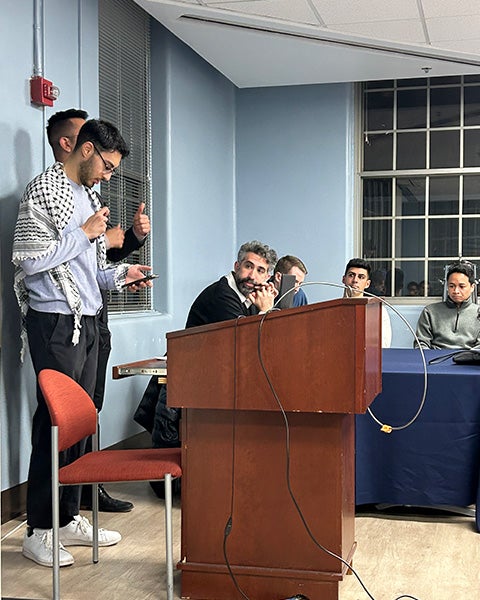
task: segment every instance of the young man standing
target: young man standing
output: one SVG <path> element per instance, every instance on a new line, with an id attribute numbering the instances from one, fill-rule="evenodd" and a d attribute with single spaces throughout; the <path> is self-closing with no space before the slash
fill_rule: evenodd
<path id="1" fill-rule="evenodd" d="M 64 164 L 56 163 L 29 183 L 20 203 L 13 244 L 13 261 L 16 266 L 15 287 L 36 376 L 44 368 L 56 369 L 74 378 L 92 398 L 95 387 L 98 349 L 98 329 L 97 316 L 102 306 L 101 288 L 120 290 L 122 285 L 139 279 L 150 266 L 122 264 L 114 268 L 106 264 L 105 234 L 109 210 L 101 205 L 92 187 L 102 181 L 108 181 L 128 152 L 127 145 L 116 128 L 106 121 L 90 120 L 80 130 L 74 150 Z M 32 425 L 32 449 L 27 487 L 27 529 L 23 545 L 23 555 L 39 564 L 51 567 L 53 562 L 50 436 L 50 418 L 44 398 L 37 385 L 37 406 Z M 60 566 L 73 564 L 73 557 L 63 545 L 92 545 L 93 529 L 87 519 L 79 515 L 80 487 L 74 486 L 62 489 L 60 501 Z M 60 466 L 67 464 L 85 452 L 84 440 L 60 455 Z M 122 538 L 118 532 L 99 530 L 100 546 L 115 545 Z M 149 282 L 131 288 L 145 287 Z"/>
<path id="2" fill-rule="evenodd" d="M 75 146 L 79 132 L 88 117 L 87 111 L 72 108 L 67 110 L 57 112 L 49 118 L 46 130 L 47 137 L 56 161 L 64 163 L 71 154 Z M 144 212 L 145 203 L 140 203 L 133 220 L 133 226 L 124 232 L 119 225 L 106 229 L 105 238 L 108 260 L 114 262 L 121 261 L 143 245 L 150 230 L 150 222 L 148 217 Z M 106 290 L 101 290 L 103 305 L 98 317 L 99 333 L 99 344 L 96 382 L 93 400 L 98 412 L 102 410 L 104 399 L 107 365 L 111 349 L 111 335 L 108 325 L 108 296 Z M 98 488 L 99 494 L 99 510 L 105 512 L 128 512 L 133 509 L 133 503 L 111 497 L 101 483 Z M 91 486 L 83 486 L 82 491 L 82 506 L 89 510 L 92 506 Z M 91 437 L 87 442 L 86 452 L 91 451 Z"/>

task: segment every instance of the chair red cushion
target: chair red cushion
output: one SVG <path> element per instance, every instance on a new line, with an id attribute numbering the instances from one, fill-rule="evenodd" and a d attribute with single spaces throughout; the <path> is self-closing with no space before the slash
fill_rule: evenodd
<path id="1" fill-rule="evenodd" d="M 177 448 L 162 448 L 160 449 L 105 450 L 87 453 L 72 463 L 63 467 L 59 471 L 59 479 L 62 484 L 88 483 L 159 480 L 164 479 L 165 475 L 170 473 L 174 479 L 182 476 L 181 462 L 181 450 Z"/>

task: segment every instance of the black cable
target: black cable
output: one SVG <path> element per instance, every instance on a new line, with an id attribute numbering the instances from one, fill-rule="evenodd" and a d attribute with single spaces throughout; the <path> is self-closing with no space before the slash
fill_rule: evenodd
<path id="1" fill-rule="evenodd" d="M 241 588 L 233 572 L 228 558 L 227 547 L 227 539 L 231 532 L 233 525 L 234 497 L 235 493 L 235 460 L 236 438 L 236 420 L 237 398 L 237 388 L 236 384 L 237 378 L 237 329 L 239 320 L 245 316 L 241 315 L 236 319 L 234 331 L 234 358 L 233 381 L 233 397 L 232 422 L 232 455 L 231 462 L 232 466 L 231 481 L 230 513 L 224 528 L 223 547 L 223 553 L 226 566 L 233 583 L 238 592 L 242 595 L 245 600 L 250 600 Z"/>

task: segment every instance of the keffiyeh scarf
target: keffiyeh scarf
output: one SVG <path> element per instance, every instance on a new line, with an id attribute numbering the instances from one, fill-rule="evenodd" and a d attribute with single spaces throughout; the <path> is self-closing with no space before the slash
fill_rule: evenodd
<path id="1" fill-rule="evenodd" d="M 26 345 L 25 319 L 28 308 L 28 291 L 25 285 L 25 273 L 19 264 L 24 260 L 40 258 L 53 251 L 74 211 L 73 191 L 61 163 L 57 162 L 29 183 L 21 200 L 14 236 L 12 261 L 16 265 L 14 287 L 22 316 L 22 359 Z M 54 285 L 63 292 L 74 317 L 74 328 L 72 342 L 75 346 L 79 341 L 82 311 L 82 303 L 77 284 L 73 276 L 68 261 L 48 271 Z M 107 268 L 105 236 L 101 235 L 96 241 L 97 263 L 100 269 Z M 115 282 L 118 290 L 124 281 L 129 265 L 123 264 L 116 267 Z M 94 211 L 101 210 L 101 204 L 97 194 L 92 189 L 87 189 Z"/>

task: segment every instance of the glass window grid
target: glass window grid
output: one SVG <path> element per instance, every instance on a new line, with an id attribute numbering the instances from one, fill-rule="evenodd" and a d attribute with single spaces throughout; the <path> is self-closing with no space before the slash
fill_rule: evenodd
<path id="1" fill-rule="evenodd" d="M 463 226 L 465 221 L 471 219 L 479 220 L 479 214 L 463 214 L 463 179 L 465 175 L 480 175 L 480 166 L 464 168 L 464 130 L 480 130 L 480 125 L 464 125 L 464 108 L 465 88 L 474 86 L 478 87 L 479 81 L 467 77 L 453 78 L 450 85 L 445 77 L 437 86 L 434 79 L 427 79 L 425 84 L 419 79 L 420 85 L 405 86 L 405 80 L 385 87 L 365 84 L 362 89 L 362 122 L 361 165 L 360 176 L 362 183 L 366 179 L 392 179 L 391 215 L 377 216 L 363 216 L 363 191 L 361 192 L 362 222 L 371 221 L 391 221 L 391 256 L 368 256 L 374 270 L 377 265 L 389 265 L 395 278 L 394 270 L 402 263 L 414 263 L 423 262 L 423 279 L 428 282 L 430 273 L 439 270 L 439 263 L 448 264 L 462 257 Z M 398 132 L 426 132 L 426 169 L 367 171 L 362 170 L 364 162 L 363 152 L 364 144 L 369 135 L 388 134 L 393 135 L 393 165 L 397 165 L 397 136 Z M 406 129 L 397 129 L 397 90 L 420 89 L 427 89 L 427 124 L 426 128 Z M 460 120 L 458 126 L 440 127 L 430 127 L 430 88 L 460 88 Z M 458 214 L 429 215 L 430 179 L 435 176 L 449 176 L 459 176 L 459 195 Z M 431 131 L 458 131 L 460 135 L 459 160 L 459 168 L 430 169 L 430 135 Z M 397 178 L 425 177 L 425 215 L 397 215 Z M 434 220 L 446 220 L 451 218 L 458 219 L 458 251 L 457 255 L 429 256 L 429 223 Z M 365 121 L 365 101 L 369 94 L 391 91 L 393 89 L 393 129 L 369 130 Z M 425 251 L 423 256 L 402 256 L 397 253 L 397 227 L 403 221 L 419 219 L 424 218 L 424 247 Z M 473 256 L 463 256 L 463 257 L 479 264 L 480 254 Z M 363 226 L 361 229 L 362 253 L 364 256 Z M 408 281 L 404 281 L 404 299 Z"/>

